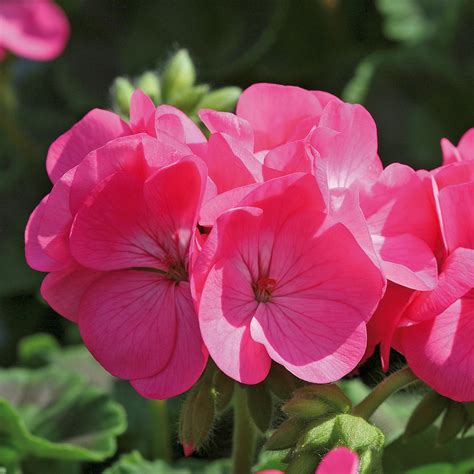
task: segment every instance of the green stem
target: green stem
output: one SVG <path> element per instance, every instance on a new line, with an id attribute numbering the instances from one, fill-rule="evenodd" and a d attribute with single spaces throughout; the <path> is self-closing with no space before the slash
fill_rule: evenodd
<path id="1" fill-rule="evenodd" d="M 400 389 L 405 387 L 418 380 L 409 367 L 405 367 L 393 373 L 376 386 L 359 404 L 354 407 L 352 412 L 354 415 L 369 419 L 381 404 L 391 395 Z"/>
<path id="2" fill-rule="evenodd" d="M 152 453 L 154 459 L 161 459 L 171 463 L 172 457 L 172 447 L 168 413 L 166 400 L 150 400 L 150 407 L 153 423 L 153 444 Z"/>
<path id="3" fill-rule="evenodd" d="M 247 396 L 245 388 L 236 383 L 234 390 L 234 420 L 232 458 L 232 474 L 250 474 L 254 459 L 256 435 L 256 429 L 250 416 L 247 404 Z"/>

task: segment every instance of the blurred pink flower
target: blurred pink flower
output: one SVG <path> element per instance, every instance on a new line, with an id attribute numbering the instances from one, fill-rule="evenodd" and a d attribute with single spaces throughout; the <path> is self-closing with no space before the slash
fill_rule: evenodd
<path id="1" fill-rule="evenodd" d="M 199 317 L 202 334 L 211 355 L 223 372 L 240 382 L 252 384 L 265 380 L 272 360 L 281 364 L 298 377 L 311 382 L 325 383 L 337 380 L 352 370 L 363 355 L 366 345 L 366 324 L 382 295 L 384 281 L 380 271 L 359 245 L 349 229 L 327 213 L 327 208 L 316 181 L 311 175 L 295 173 L 257 186 L 232 209 L 220 216 L 210 234 L 196 263 L 193 274 L 195 295 L 199 301 Z"/>
<path id="2" fill-rule="evenodd" d="M 54 59 L 62 53 L 69 38 L 69 24 L 65 13 L 51 0 L 0 0 L 0 60 L 7 50 L 19 56 L 34 60 L 45 61 Z"/>

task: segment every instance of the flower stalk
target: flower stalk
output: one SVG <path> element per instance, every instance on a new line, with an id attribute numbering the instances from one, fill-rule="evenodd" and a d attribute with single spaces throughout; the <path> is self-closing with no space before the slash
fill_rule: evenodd
<path id="1" fill-rule="evenodd" d="M 376 386 L 361 402 L 354 407 L 352 413 L 354 415 L 362 417 L 368 420 L 382 403 L 391 395 L 401 389 L 419 380 L 409 367 L 405 367 L 393 373 Z"/>
<path id="2" fill-rule="evenodd" d="M 150 406 L 153 423 L 153 454 L 154 458 L 164 460 L 168 462 L 172 461 L 171 435 L 169 423 L 167 404 L 167 400 L 150 400 Z"/>

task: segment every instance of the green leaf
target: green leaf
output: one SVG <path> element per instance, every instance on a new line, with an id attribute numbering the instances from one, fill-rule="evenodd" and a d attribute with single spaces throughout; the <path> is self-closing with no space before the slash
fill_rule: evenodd
<path id="1" fill-rule="evenodd" d="M 446 472 L 460 474 L 468 473 L 474 469 L 474 436 L 454 440 L 446 444 L 440 445 L 437 442 L 437 429 L 433 427 L 418 435 L 414 436 L 407 441 L 403 436 L 389 444 L 384 450 L 383 459 L 384 472 L 387 474 L 422 474 L 434 473 L 439 474 Z M 451 465 L 452 471 L 441 470 L 446 469 L 446 465 Z M 427 470 L 434 465 L 437 470 Z"/>
<path id="2" fill-rule="evenodd" d="M 18 452 L 22 458 L 35 457 L 70 460 L 101 461 L 114 454 L 116 447 L 116 436 L 124 432 L 126 426 L 125 415 L 121 406 L 115 403 L 101 390 L 90 386 L 81 378 L 72 373 L 52 368 L 36 370 L 18 369 L 0 370 L 0 445 L 9 446 Z"/>

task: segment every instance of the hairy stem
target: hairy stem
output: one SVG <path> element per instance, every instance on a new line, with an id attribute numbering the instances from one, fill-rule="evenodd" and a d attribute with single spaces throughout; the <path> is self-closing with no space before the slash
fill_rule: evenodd
<path id="1" fill-rule="evenodd" d="M 376 386 L 360 403 L 353 408 L 353 414 L 364 418 L 369 419 L 381 404 L 392 394 L 418 380 L 409 367 L 405 367 L 393 373 Z"/>
<path id="2" fill-rule="evenodd" d="M 254 458 L 256 435 L 256 429 L 250 416 L 247 405 L 247 394 L 243 387 L 236 383 L 234 390 L 234 420 L 232 458 L 232 474 L 250 474 Z"/>

